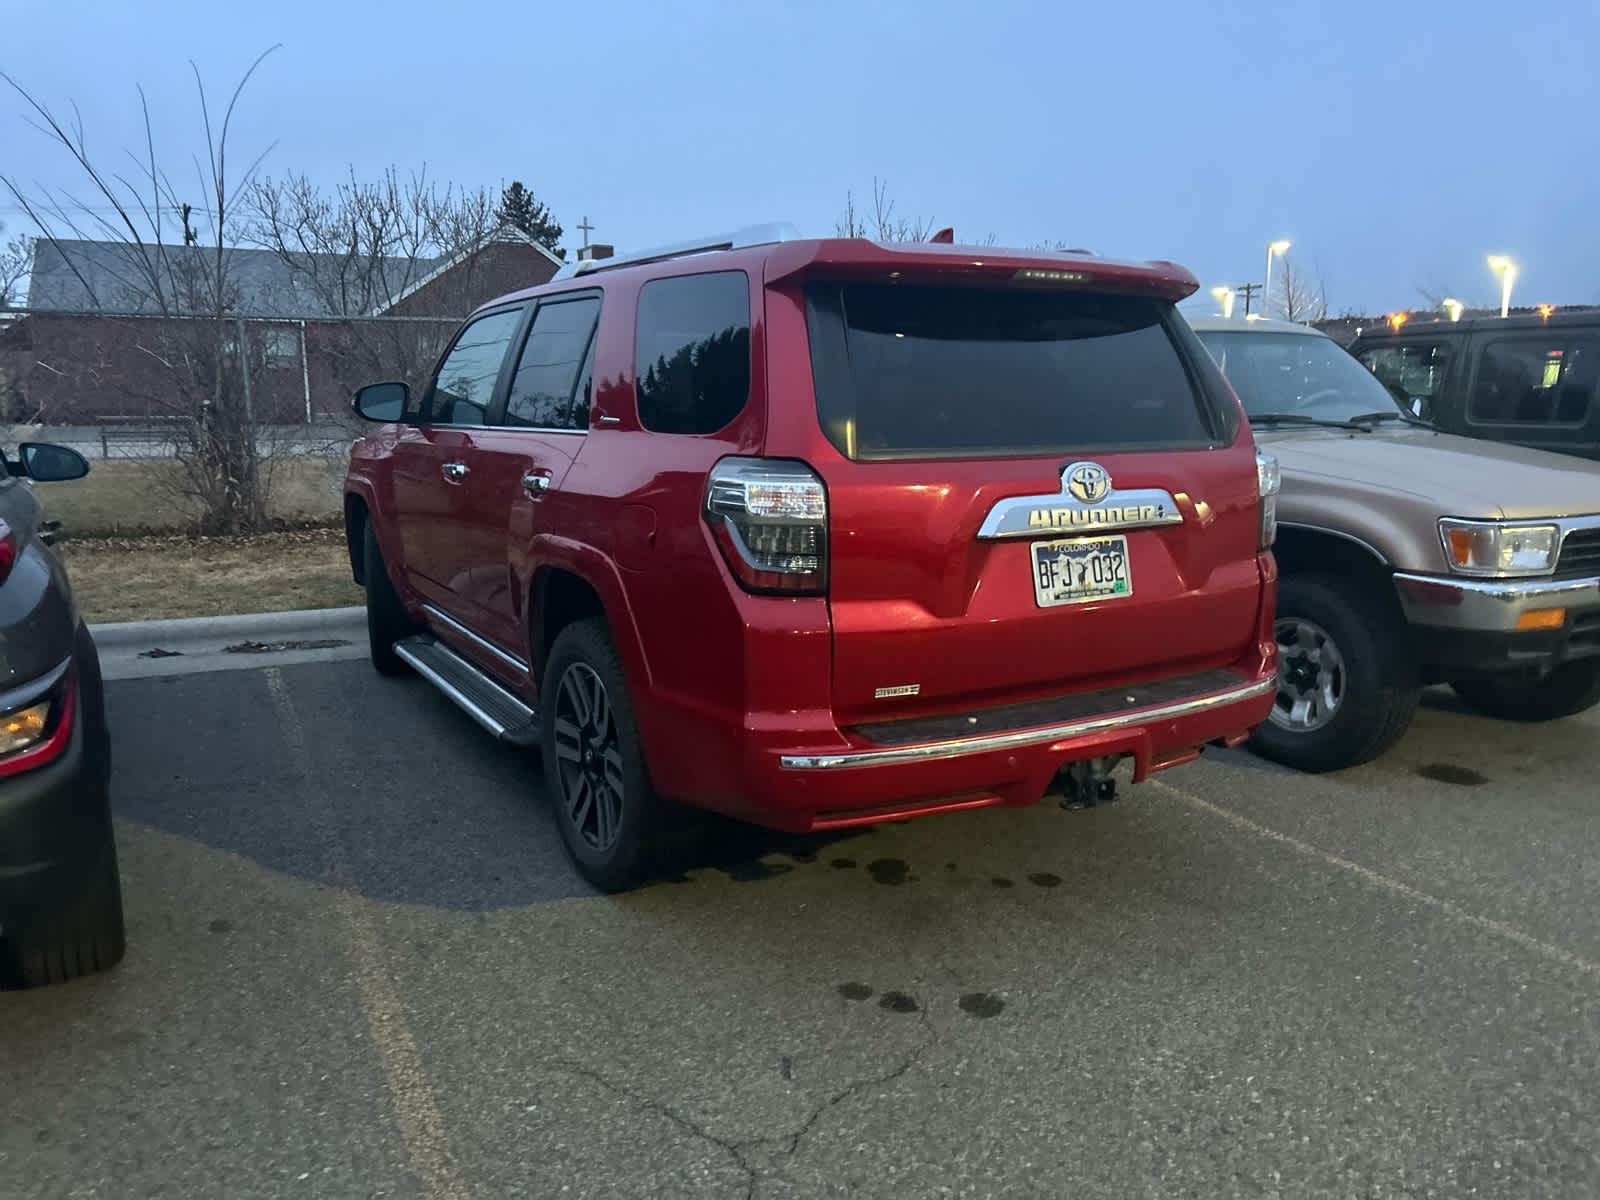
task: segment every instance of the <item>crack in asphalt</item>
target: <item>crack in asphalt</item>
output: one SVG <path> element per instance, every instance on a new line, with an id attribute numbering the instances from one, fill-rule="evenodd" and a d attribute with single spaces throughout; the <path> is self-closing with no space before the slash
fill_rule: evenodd
<path id="1" fill-rule="evenodd" d="M 625 1099 L 640 1109 L 659 1115 L 693 1136 L 722 1151 L 745 1176 L 743 1200 L 753 1200 L 763 1178 L 772 1173 L 776 1165 L 792 1158 L 819 1121 L 831 1110 L 869 1088 L 891 1083 L 907 1074 L 938 1041 L 940 1037 L 925 1008 L 918 1019 L 927 1036 L 890 1070 L 852 1081 L 816 1106 L 794 1132 L 735 1142 L 720 1136 L 666 1103 L 658 1101 L 608 1077 L 597 1069 L 567 1060 L 549 1060 L 543 1065 L 549 1069 L 586 1079 Z M 766 1165 L 751 1161 L 750 1152 L 767 1149 L 775 1161 Z"/>
<path id="2" fill-rule="evenodd" d="M 799 1130 L 788 1136 L 788 1144 L 782 1156 L 789 1159 L 798 1151 L 800 1144 L 824 1115 L 832 1109 L 867 1088 L 892 1082 L 907 1074 L 938 1041 L 938 1033 L 932 1024 L 929 1012 L 924 1008 L 919 1016 L 919 1022 L 926 1034 L 925 1039 L 908 1053 L 900 1064 L 890 1071 L 852 1082 L 815 1108 Z"/>
<path id="3" fill-rule="evenodd" d="M 608 1077 L 597 1069 L 566 1060 L 550 1060 L 543 1064 L 547 1068 L 588 1080 L 625 1099 L 640 1109 L 657 1114 L 699 1139 L 723 1151 L 745 1175 L 745 1200 L 751 1200 L 760 1169 L 746 1160 L 742 1147 L 753 1143 L 736 1143 L 720 1137 L 664 1102 L 658 1101 Z"/>

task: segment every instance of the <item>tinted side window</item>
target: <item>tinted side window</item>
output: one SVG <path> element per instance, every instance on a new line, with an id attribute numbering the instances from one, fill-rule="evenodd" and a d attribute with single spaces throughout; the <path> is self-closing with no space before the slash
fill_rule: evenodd
<path id="1" fill-rule="evenodd" d="M 1469 404 L 1469 419 L 1479 424 L 1540 424 L 1581 425 L 1588 419 L 1600 365 L 1600 342 L 1555 332 L 1545 337 L 1490 342 L 1482 348 Z"/>
<path id="2" fill-rule="evenodd" d="M 660 432 L 701 434 L 719 431 L 744 409 L 750 390 L 750 307 L 748 279 L 742 271 L 717 273 L 651 281 L 639 293 L 636 336 L 636 371 L 639 417 L 644 428 Z"/>
<path id="3" fill-rule="evenodd" d="M 463 330 L 441 366 L 424 407 L 423 422 L 431 424 L 483 425 L 507 350 L 524 314 L 523 309 L 510 309 L 489 314 L 473 322 Z"/>
<path id="4" fill-rule="evenodd" d="M 553 429 L 587 429 L 589 400 L 585 389 L 581 394 L 575 388 L 599 313 L 600 299 L 592 296 L 541 305 L 537 311 L 510 387 L 504 421 L 506 425 Z"/>
<path id="5" fill-rule="evenodd" d="M 1453 358 L 1452 349 L 1449 343 L 1434 341 L 1378 346 L 1362 351 L 1358 358 L 1391 393 L 1403 394 L 1412 411 L 1423 418 L 1431 418 L 1434 399 L 1443 385 Z"/>

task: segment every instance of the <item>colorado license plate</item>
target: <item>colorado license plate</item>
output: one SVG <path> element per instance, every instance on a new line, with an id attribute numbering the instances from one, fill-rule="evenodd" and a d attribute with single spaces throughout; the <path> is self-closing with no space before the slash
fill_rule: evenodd
<path id="1" fill-rule="evenodd" d="M 1133 594 L 1126 536 L 1107 536 L 1096 538 L 1079 538 L 1033 543 L 1031 547 L 1036 604 L 1045 607 L 1124 597 Z"/>

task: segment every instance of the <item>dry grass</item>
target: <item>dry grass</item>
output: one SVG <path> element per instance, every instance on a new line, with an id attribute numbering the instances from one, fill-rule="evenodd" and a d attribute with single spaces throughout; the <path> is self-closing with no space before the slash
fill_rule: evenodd
<path id="1" fill-rule="evenodd" d="M 169 459 L 114 459 L 92 461 L 89 475 L 76 481 L 35 485 L 48 515 L 61 522 L 69 536 L 81 538 L 128 536 L 155 533 L 185 532 L 194 529 L 198 507 L 177 493 L 178 463 Z M 272 462 L 268 497 L 270 517 L 286 523 L 333 522 L 340 515 L 345 458 L 302 456 Z"/>
<path id="2" fill-rule="evenodd" d="M 67 568 L 80 606 L 90 623 L 335 607 L 360 604 L 364 595 L 353 581 L 341 529 L 326 528 L 234 538 L 167 537 L 131 539 L 69 540 L 63 547 Z"/>

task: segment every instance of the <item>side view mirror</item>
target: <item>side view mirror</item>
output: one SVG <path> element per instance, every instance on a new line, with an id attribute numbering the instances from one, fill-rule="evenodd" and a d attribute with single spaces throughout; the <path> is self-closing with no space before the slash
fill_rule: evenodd
<path id="1" fill-rule="evenodd" d="M 409 386 L 402 382 L 382 382 L 365 386 L 357 390 L 352 400 L 352 407 L 356 414 L 366 420 L 382 423 L 398 422 L 404 419 L 404 414 L 409 402 Z"/>
<path id="2" fill-rule="evenodd" d="M 48 443 L 22 443 L 19 448 L 21 474 L 38 482 L 57 482 L 74 480 L 84 477 L 89 471 L 89 463 L 80 453 L 67 447 Z"/>

